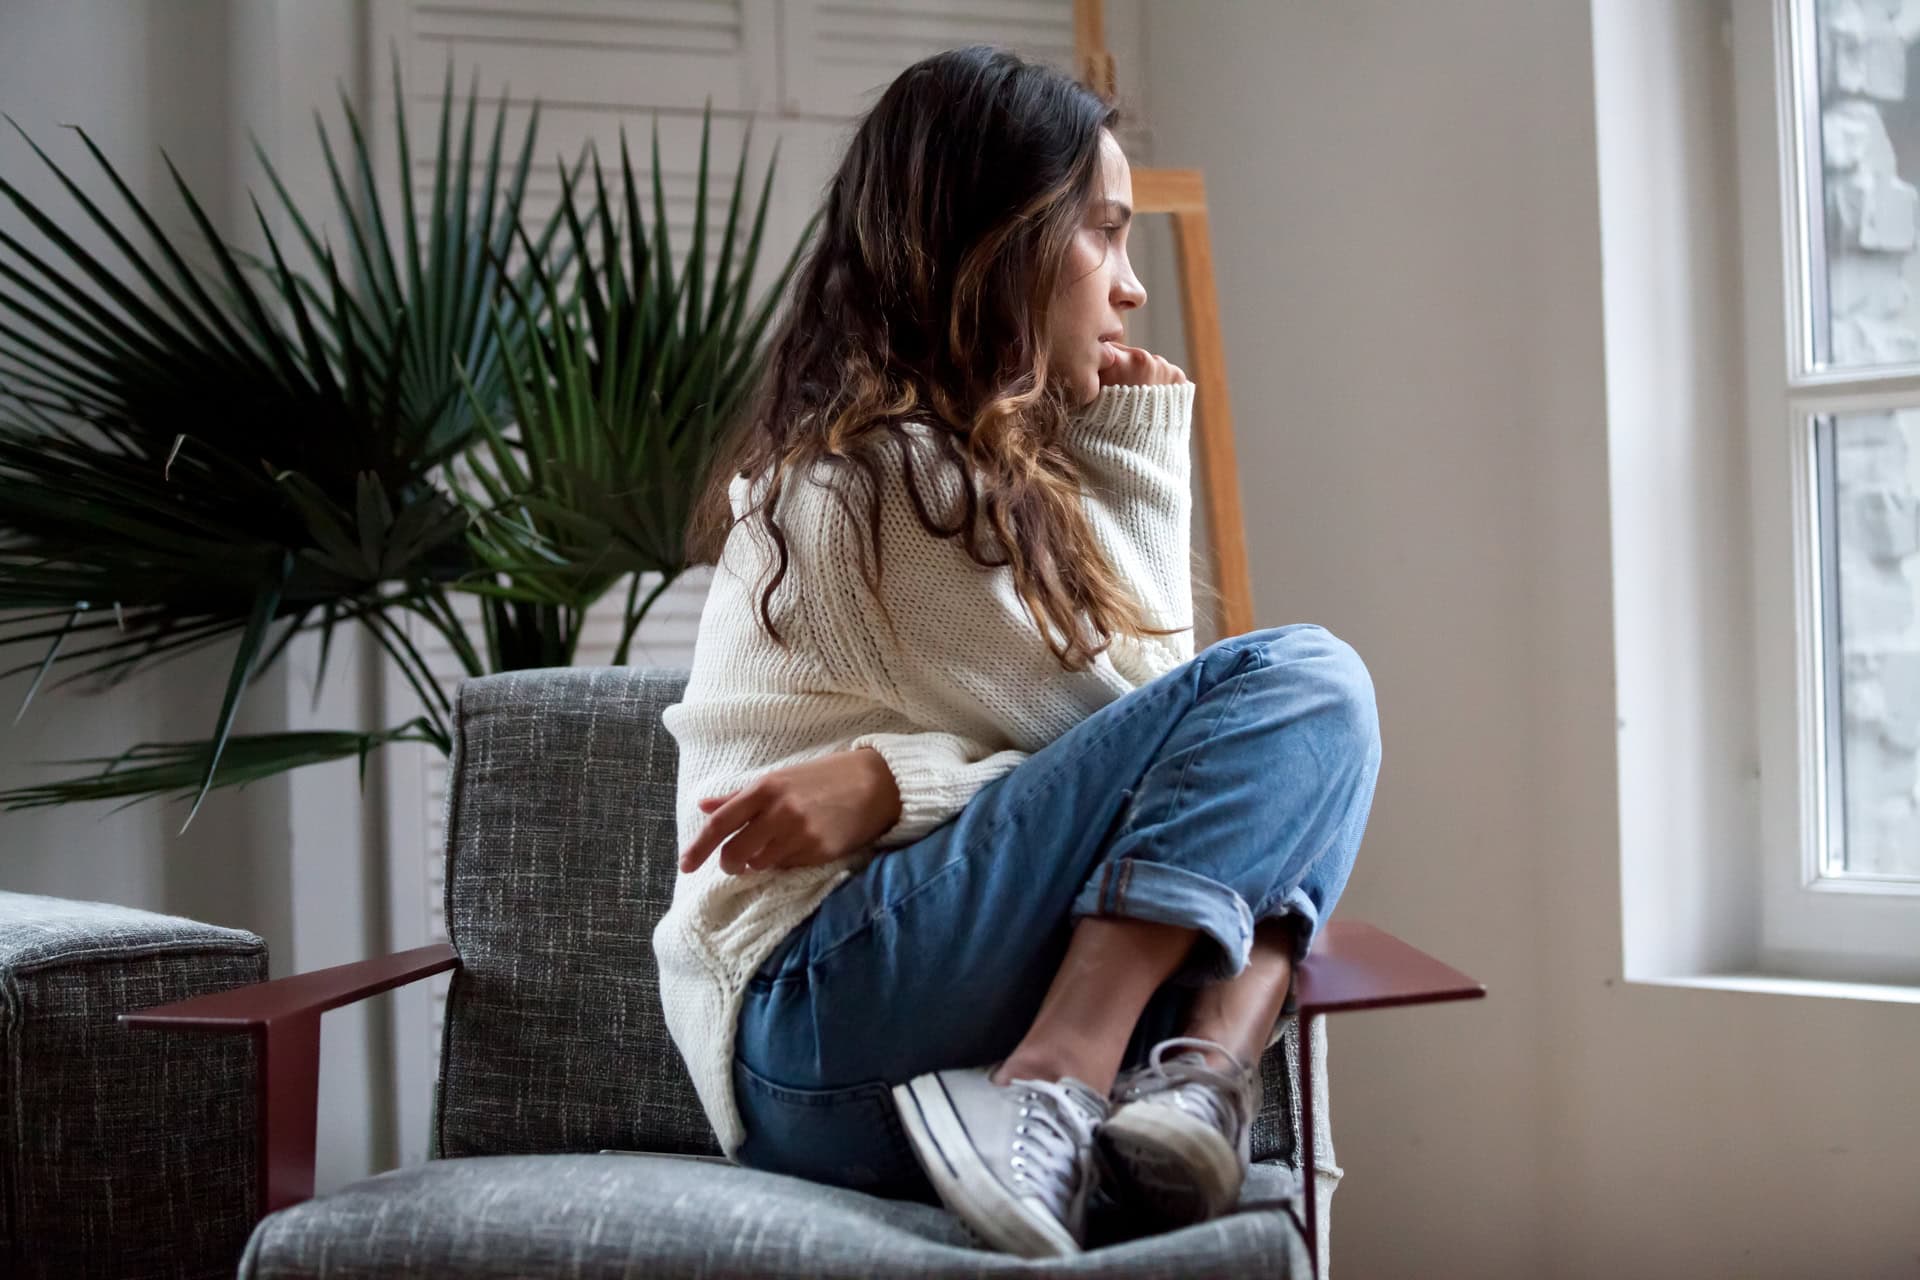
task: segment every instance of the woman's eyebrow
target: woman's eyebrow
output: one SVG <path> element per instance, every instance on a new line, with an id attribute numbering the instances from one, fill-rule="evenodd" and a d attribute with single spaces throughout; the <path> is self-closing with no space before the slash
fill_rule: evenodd
<path id="1" fill-rule="evenodd" d="M 1109 197 L 1104 200 L 1104 205 L 1114 210 L 1119 220 L 1123 224 L 1129 222 L 1133 212 L 1130 206 L 1116 198 Z"/>

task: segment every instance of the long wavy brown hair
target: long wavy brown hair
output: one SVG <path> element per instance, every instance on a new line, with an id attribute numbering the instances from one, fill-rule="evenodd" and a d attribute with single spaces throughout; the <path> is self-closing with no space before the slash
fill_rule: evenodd
<path id="1" fill-rule="evenodd" d="M 1048 372 L 1048 313 L 1072 240 L 1098 184 L 1100 133 L 1121 120 L 1120 107 L 1060 72 L 993 45 L 973 45 L 930 56 L 900 74 L 861 121 L 828 188 L 819 235 L 803 260 L 761 376 L 694 506 L 687 544 L 696 562 L 714 563 L 733 525 L 758 519 L 778 558 L 759 600 L 760 620 L 776 643 L 785 644 L 769 605 L 790 567 L 789 546 L 773 515 L 785 483 L 821 483 L 870 537 L 860 571 L 880 604 L 879 468 L 895 456 L 918 519 L 931 537 L 959 538 L 969 557 L 982 566 L 1010 565 L 1013 584 L 1063 667 L 1081 670 L 1119 634 L 1172 634 L 1185 628 L 1158 629 L 1099 550 L 1081 504 L 1080 480 L 1071 455 L 1058 443 L 1073 408 Z M 727 489 L 734 477 L 767 477 L 759 496 L 735 519 Z M 928 494 L 942 492 L 936 467 L 954 468 L 960 501 L 936 513 Z M 909 438 L 908 423 L 919 423 L 935 448 Z M 899 454 L 874 446 L 897 438 Z"/>

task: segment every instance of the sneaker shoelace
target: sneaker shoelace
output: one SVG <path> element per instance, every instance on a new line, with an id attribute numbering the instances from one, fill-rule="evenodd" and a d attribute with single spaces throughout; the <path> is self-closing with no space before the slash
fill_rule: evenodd
<path id="1" fill-rule="evenodd" d="M 1216 1042 L 1193 1037 L 1175 1037 L 1156 1044 L 1150 1053 L 1148 1063 L 1129 1078 L 1118 1092 L 1117 1105 L 1148 1095 L 1165 1092 L 1230 1137 L 1237 1138 L 1239 1125 L 1245 1121 L 1250 1070 L 1241 1060 Z M 1232 1071 L 1223 1071 L 1208 1064 L 1202 1051 L 1210 1049 L 1220 1053 L 1235 1065 Z M 1169 1060 L 1168 1051 L 1175 1049 L 1185 1050 Z"/>
<path id="2" fill-rule="evenodd" d="M 1047 1081 L 1035 1079 L 1015 1079 L 1008 1084 L 1017 1090 L 1020 1109 L 1010 1161 L 1015 1183 L 1033 1190 L 1059 1219 L 1064 1221 L 1075 1191 L 1091 1171 L 1095 1128 L 1105 1112 L 1102 1099 L 1079 1081 Z"/>

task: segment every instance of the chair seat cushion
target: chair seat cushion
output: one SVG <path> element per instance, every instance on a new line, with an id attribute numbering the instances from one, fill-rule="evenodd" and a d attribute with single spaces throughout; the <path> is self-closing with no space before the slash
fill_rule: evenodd
<path id="1" fill-rule="evenodd" d="M 1030 1272 L 1041 1264 L 982 1248 L 950 1214 L 932 1205 L 873 1196 L 721 1162 L 650 1155 L 568 1154 L 449 1158 L 391 1171 L 269 1216 L 255 1228 L 239 1273 L 257 1280 L 324 1276 L 338 1280 L 425 1276 L 712 1277 L 987 1277 Z M 1071 1260 L 1046 1260 L 1046 1274 L 1169 1280 L 1194 1276 L 1305 1277 L 1311 1274 L 1298 1222 L 1297 1175 L 1284 1165 L 1255 1165 L 1236 1213 L 1177 1231 L 1099 1245 Z"/>

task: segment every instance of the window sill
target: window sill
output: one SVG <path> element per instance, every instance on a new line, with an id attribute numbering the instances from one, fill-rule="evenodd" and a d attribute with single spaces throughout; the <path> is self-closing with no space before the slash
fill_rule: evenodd
<path id="1" fill-rule="evenodd" d="M 1768 995 L 1805 996 L 1901 1004 L 1920 1004 L 1920 986 L 1818 979 L 1755 973 L 1725 973 L 1625 979 L 1629 985 L 1649 985 L 1737 991 Z"/>

